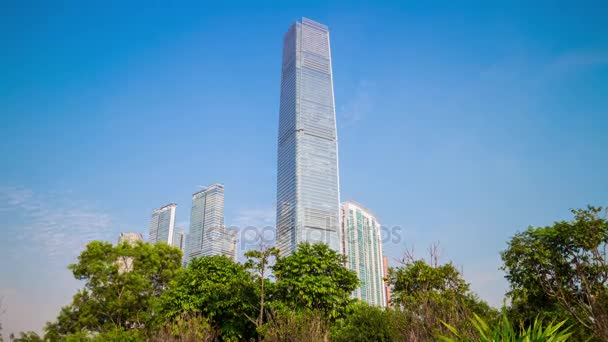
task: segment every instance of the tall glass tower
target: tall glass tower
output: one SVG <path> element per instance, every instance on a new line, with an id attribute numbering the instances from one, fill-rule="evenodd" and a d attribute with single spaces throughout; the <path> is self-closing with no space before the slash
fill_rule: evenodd
<path id="1" fill-rule="evenodd" d="M 300 242 L 322 242 L 328 244 L 333 250 L 339 251 L 339 191 L 337 138 L 329 32 L 326 26 L 303 17 L 302 22 L 295 22 L 284 35 L 283 46 L 278 144 L 277 203 L 277 221 L 276 244 L 283 255 L 291 253 Z"/>
<path id="2" fill-rule="evenodd" d="M 236 261 L 236 236 L 231 231 L 227 231 L 224 225 L 224 186 L 221 184 L 213 184 L 197 192 L 192 195 L 192 204 L 189 235 L 187 241 L 188 247 L 187 255 L 189 259 L 197 258 L 203 256 L 224 255 Z"/>
<path id="3" fill-rule="evenodd" d="M 176 207 L 176 203 L 171 203 L 160 208 L 153 210 L 149 228 L 149 243 L 155 243 L 161 241 L 171 245 L 173 241 Z"/>

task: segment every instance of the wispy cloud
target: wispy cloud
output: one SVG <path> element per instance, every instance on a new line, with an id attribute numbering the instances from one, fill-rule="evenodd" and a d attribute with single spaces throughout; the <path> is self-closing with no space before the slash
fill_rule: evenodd
<path id="1" fill-rule="evenodd" d="M 553 55 L 541 60 L 534 60 L 529 57 L 534 54 L 519 51 L 513 55 L 507 56 L 493 64 L 481 69 L 479 75 L 481 80 L 495 84 L 513 85 L 517 84 L 517 88 L 543 87 L 548 82 L 552 82 L 562 79 L 568 75 L 583 71 L 590 68 L 600 67 L 608 65 L 608 51 L 596 50 L 572 50 Z"/>
<path id="2" fill-rule="evenodd" d="M 355 124 L 365 118 L 371 111 L 373 107 L 373 94 L 375 90 L 375 83 L 366 80 L 362 80 L 358 84 L 352 97 L 347 101 L 345 105 L 341 106 L 339 111 L 340 121 L 340 125 L 350 125 Z"/>
<path id="3" fill-rule="evenodd" d="M 38 193 L 24 187 L 1 187 L 0 192 L 0 215 L 4 218 L 0 224 L 0 230 L 6 235 L 5 244 L 9 244 L 11 239 L 17 246 L 36 248 L 48 257 L 72 257 L 76 255 L 83 249 L 87 242 L 98 239 L 111 239 L 112 231 L 111 232 L 112 220 L 108 214 L 96 210 L 86 203 L 63 194 Z M 11 246 L 2 246 L 10 251 Z"/>
<path id="4" fill-rule="evenodd" d="M 268 207 L 264 208 L 248 208 L 240 210 L 237 215 L 234 221 L 234 225 L 241 227 L 246 227 L 250 226 L 257 227 L 274 226 L 275 222 L 275 209 L 272 207 Z"/>
<path id="5" fill-rule="evenodd" d="M 275 232 L 275 207 L 267 206 L 269 207 L 249 208 L 245 208 L 240 210 L 230 225 L 230 229 L 236 230 L 241 252 L 244 252 L 251 249 L 258 249 L 261 245 L 268 246 L 274 244 Z"/>

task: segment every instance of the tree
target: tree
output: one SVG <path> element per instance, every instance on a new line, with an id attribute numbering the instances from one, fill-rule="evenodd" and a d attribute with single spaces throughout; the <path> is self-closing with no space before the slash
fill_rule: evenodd
<path id="1" fill-rule="evenodd" d="M 344 319 L 340 320 L 332 327 L 331 336 L 331 340 L 336 342 L 367 341 L 372 342 L 393 341 L 398 339 L 398 333 L 396 329 L 392 310 L 386 310 L 360 302 L 350 307 Z"/>
<path id="2" fill-rule="evenodd" d="M 165 319 L 172 320 L 182 315 L 199 313 L 208 319 L 210 323 L 218 328 L 222 339 L 226 341 L 247 340 L 255 336 L 255 328 L 246 316 L 255 316 L 256 293 L 252 278 L 244 266 L 224 256 L 205 256 L 191 260 L 183 273 L 172 283 L 172 287 L 163 294 L 162 299 Z"/>
<path id="3" fill-rule="evenodd" d="M 508 280 L 511 286 L 509 294 L 515 304 L 531 311 L 526 316 L 542 314 L 537 309 L 558 307 L 574 321 L 601 340 L 608 341 L 608 266 L 607 262 L 608 222 L 605 216 L 601 217 L 602 208 L 590 206 L 586 209 L 572 210 L 574 220 L 557 222 L 547 227 L 530 227 L 525 231 L 517 233 L 508 243 L 507 249 L 501 254 Z"/>
<path id="4" fill-rule="evenodd" d="M 259 302 L 259 311 L 257 319 L 254 320 L 250 318 L 256 326 L 256 330 L 260 329 L 264 323 L 265 288 L 265 283 L 269 281 L 266 278 L 268 271 L 269 262 L 272 257 L 276 258 L 279 254 L 279 250 L 274 247 L 269 248 L 261 248 L 261 250 L 251 250 L 246 252 L 245 256 L 248 260 L 245 266 L 254 273 L 255 280 L 258 284 L 260 301 Z M 261 342 L 262 336 L 258 334 L 258 340 Z"/>
<path id="5" fill-rule="evenodd" d="M 143 243 L 132 244 L 124 243 L 114 246 L 108 242 L 92 241 L 80 255 L 77 263 L 69 266 L 76 278 L 85 282 L 84 287 L 75 294 L 71 305 L 63 307 L 56 322 L 47 325 L 45 329 L 49 339 L 58 340 L 63 336 L 80 331 L 102 333 L 110 331 L 136 329 L 151 332 L 158 315 L 158 296 L 167 288 L 169 283 L 181 270 L 181 251 L 177 248 L 161 243 L 152 245 Z"/>
<path id="6" fill-rule="evenodd" d="M 12 342 L 43 342 L 43 338 L 38 335 L 37 333 L 30 331 L 28 332 L 20 332 L 18 337 L 11 333 L 8 339 Z"/>
<path id="7" fill-rule="evenodd" d="M 469 284 L 461 277 L 460 273 L 452 263 L 440 265 L 438 261 L 437 244 L 429 248 L 430 262 L 415 258 L 412 252 L 406 252 L 401 266 L 389 269 L 389 281 L 393 288 L 392 293 L 392 301 L 401 336 L 409 340 L 424 340 L 433 339 L 439 333 L 445 333 L 445 327 L 441 324 L 444 322 L 463 330 L 470 335 L 475 335 L 469 320 L 473 313 L 492 319 L 496 317 L 498 313 L 469 290 Z"/>
<path id="8" fill-rule="evenodd" d="M 160 330 L 158 335 L 154 339 L 154 341 L 161 342 L 209 342 L 217 340 L 217 332 L 203 316 L 194 314 L 185 314 L 168 323 Z"/>
<path id="9" fill-rule="evenodd" d="M 308 310 L 302 311 L 295 311 L 284 308 L 280 309 L 272 308 L 269 313 L 269 318 L 267 323 L 260 329 L 263 336 L 263 340 L 267 342 L 274 342 L 327 341 L 328 337 L 328 323 L 319 313 Z"/>
<path id="10" fill-rule="evenodd" d="M 358 285 L 358 279 L 356 273 L 344 267 L 345 257 L 321 243 L 313 244 L 301 243 L 291 255 L 283 257 L 278 257 L 273 267 L 274 275 L 276 279 L 275 288 L 275 298 L 291 308 L 297 310 L 305 309 L 319 311 L 324 319 L 333 320 L 344 315 L 347 306 L 352 302 L 351 295 Z"/>

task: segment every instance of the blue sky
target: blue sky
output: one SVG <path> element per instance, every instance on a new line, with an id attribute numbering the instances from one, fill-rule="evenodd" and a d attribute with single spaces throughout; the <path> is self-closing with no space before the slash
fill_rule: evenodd
<path id="1" fill-rule="evenodd" d="M 292 22 L 304 16 L 330 25 L 340 157 L 341 198 L 357 200 L 372 209 L 386 226 L 404 228 L 399 242 L 384 245 L 392 261 L 410 246 L 421 257 L 430 243 L 440 241 L 442 261 L 454 261 L 481 297 L 498 306 L 507 285 L 501 276 L 499 252 L 511 234 L 530 225 L 546 225 L 569 216 L 568 208 L 608 204 L 607 157 L 608 137 L 608 4 L 604 2 L 468 2 L 460 3 L 435 1 L 412 4 L 373 2 L 308 2 L 300 6 L 290 2 L 243 2 L 185 3 L 172 7 L 143 3 L 104 2 L 95 4 L 44 1 L 0 3 L 0 113 L 2 120 L 0 127 L 0 292 L 7 310 L 1 318 L 6 331 L 40 329 L 45 321 L 53 319 L 61 306 L 68 303 L 77 285 L 66 268 L 89 239 L 116 240 L 120 231 L 146 232 L 151 209 L 176 201 L 178 223 L 187 227 L 191 194 L 201 186 L 221 181 L 225 186 L 227 225 L 272 225 L 274 221 L 276 150 L 282 36 Z"/>

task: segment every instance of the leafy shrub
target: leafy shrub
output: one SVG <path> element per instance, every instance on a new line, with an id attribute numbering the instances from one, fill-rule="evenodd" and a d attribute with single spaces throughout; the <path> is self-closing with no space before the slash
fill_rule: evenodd
<path id="1" fill-rule="evenodd" d="M 453 336 L 439 336 L 440 340 L 446 342 L 467 342 L 471 341 L 488 342 L 500 341 L 507 342 L 547 342 L 545 341 L 558 342 L 566 341 L 571 337 L 570 327 L 563 328 L 566 321 L 562 321 L 557 323 L 552 322 L 547 325 L 543 325 L 542 321 L 538 319 L 534 320 L 534 323 L 526 328 L 522 328 L 520 331 L 516 331 L 507 316 L 506 311 L 503 311 L 502 319 L 494 327 L 490 327 L 484 320 L 475 314 L 471 321 L 474 326 L 478 336 L 474 339 L 468 338 L 463 336 L 453 327 L 446 323 L 442 323 L 452 332 Z"/>

